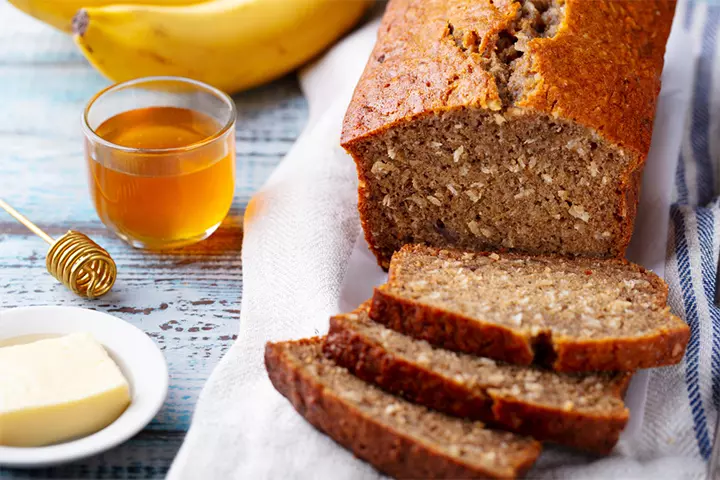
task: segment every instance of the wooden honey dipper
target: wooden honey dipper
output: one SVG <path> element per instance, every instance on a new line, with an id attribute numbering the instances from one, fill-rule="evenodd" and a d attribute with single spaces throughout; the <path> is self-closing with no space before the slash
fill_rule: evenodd
<path id="1" fill-rule="evenodd" d="M 84 234 L 71 230 L 56 240 L 51 237 L 5 202 L 0 198 L 0 207 L 6 211 L 19 222 L 51 245 L 46 258 L 46 266 L 49 273 L 77 295 L 91 299 L 102 296 L 110 290 L 115 282 L 117 274 L 116 264 L 107 251 L 98 245 Z"/>

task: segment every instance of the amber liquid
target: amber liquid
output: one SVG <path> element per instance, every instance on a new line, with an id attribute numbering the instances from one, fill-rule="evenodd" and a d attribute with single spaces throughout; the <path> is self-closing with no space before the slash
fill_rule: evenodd
<path id="1" fill-rule="evenodd" d="M 94 130 L 98 136 L 116 145 L 138 149 L 164 149 L 188 147 L 185 151 L 161 152 L 128 152 L 89 142 L 86 149 L 92 195 L 97 212 L 104 223 L 134 245 L 152 248 L 174 247 L 193 242 L 206 237 L 219 225 L 229 210 L 233 198 L 235 165 L 234 132 L 230 131 L 209 141 L 223 127 L 211 117 L 196 111 L 172 107 L 151 107 L 124 112 L 110 118 Z"/>

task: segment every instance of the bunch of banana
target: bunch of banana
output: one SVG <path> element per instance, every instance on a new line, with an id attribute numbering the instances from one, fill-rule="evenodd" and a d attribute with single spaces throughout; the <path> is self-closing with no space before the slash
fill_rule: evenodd
<path id="1" fill-rule="evenodd" d="M 71 20 L 78 10 L 84 7 L 94 7 L 118 3 L 118 0 L 9 0 L 10 3 L 20 10 L 58 29 L 68 33 L 72 33 Z M 175 5 L 185 5 L 197 3 L 205 0 L 123 0 L 122 3 L 127 4 Z"/>
<path id="2" fill-rule="evenodd" d="M 19 8 L 64 30 L 69 10 L 80 7 L 72 20 L 73 39 L 90 63 L 111 80 L 118 82 L 146 76 L 165 75 L 188 77 L 208 83 L 230 94 L 265 83 L 288 73 L 314 57 L 354 26 L 373 1 L 371 0 L 83 0 L 10 0 Z"/>
<path id="3" fill-rule="evenodd" d="M 104 75 L 117 82 L 150 75 L 170 75 L 187 77 L 206 82 L 222 90 L 232 93 L 270 81 L 296 68 L 316 55 L 353 26 L 362 15 L 368 5 L 368 0 L 215 0 L 194 5 L 171 7 L 121 5 L 82 9 L 74 19 L 74 40 L 89 61 Z"/>

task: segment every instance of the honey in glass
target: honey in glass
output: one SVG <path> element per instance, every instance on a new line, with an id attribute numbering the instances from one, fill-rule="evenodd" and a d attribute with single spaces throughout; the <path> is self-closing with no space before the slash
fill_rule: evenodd
<path id="1" fill-rule="evenodd" d="M 188 102 L 164 102 L 152 101 L 150 105 L 112 112 L 92 127 L 92 135 L 86 135 L 86 154 L 89 172 L 90 189 L 97 213 L 104 224 L 132 245 L 143 248 L 167 248 L 181 246 L 206 238 L 217 228 L 229 210 L 233 199 L 235 166 L 234 109 L 231 128 L 223 115 L 205 113 L 198 108 L 196 95 Z M 174 98 L 179 93 L 174 91 L 170 98 Z"/>

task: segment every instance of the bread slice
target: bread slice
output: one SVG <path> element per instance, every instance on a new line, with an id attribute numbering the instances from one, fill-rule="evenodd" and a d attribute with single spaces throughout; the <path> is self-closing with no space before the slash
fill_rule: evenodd
<path id="1" fill-rule="evenodd" d="M 689 328 L 681 319 L 672 314 L 666 304 L 667 286 L 659 277 L 641 267 L 625 261 L 490 253 L 473 253 L 416 246 L 404 246 L 392 259 L 388 283 L 375 290 L 370 311 L 370 317 L 391 328 L 448 349 L 457 350 L 523 365 L 537 362 L 559 371 L 631 370 L 679 363 L 682 359 L 689 337 Z"/>
<path id="2" fill-rule="evenodd" d="M 322 355 L 323 338 L 317 338 L 267 344 L 265 352 L 266 367 L 274 387 L 290 401 L 298 412 L 317 428 L 379 470 L 396 478 L 514 478 L 526 471 L 535 461 L 541 450 L 540 444 L 530 438 L 507 432 L 489 430 L 480 422 L 454 418 L 405 401 L 364 382 Z"/>
<path id="3" fill-rule="evenodd" d="M 402 396 L 411 401 L 445 413 L 491 423 L 501 428 L 532 436 L 539 440 L 550 441 L 605 455 L 611 451 L 628 419 L 628 412 L 621 398 L 633 373 L 566 374 L 530 366 L 518 366 L 437 348 L 389 329 L 370 319 L 367 314 L 368 305 L 364 305 L 354 312 L 331 318 L 324 352 L 338 364 L 349 369 L 353 374 L 390 392 Z"/>

